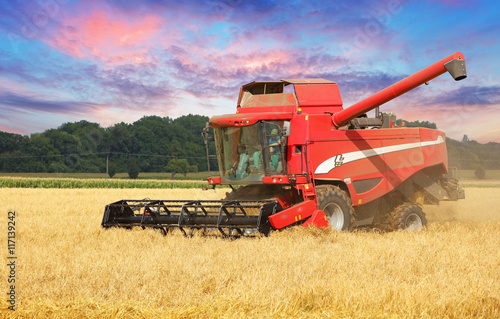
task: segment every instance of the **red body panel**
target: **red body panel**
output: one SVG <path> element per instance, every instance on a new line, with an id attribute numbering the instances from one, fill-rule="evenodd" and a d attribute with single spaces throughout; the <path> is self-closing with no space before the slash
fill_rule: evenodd
<path id="1" fill-rule="evenodd" d="M 315 210 L 312 215 L 307 221 L 302 224 L 303 227 L 307 227 L 313 225 L 317 226 L 318 227 L 326 227 L 330 224 L 328 224 L 328 220 L 325 214 L 322 210 Z"/>
<path id="2" fill-rule="evenodd" d="M 325 112 L 337 112 L 343 110 L 342 101 L 338 86 L 337 84 L 317 84 L 313 85 L 309 84 L 297 84 L 295 87 L 295 91 L 297 96 L 298 104 L 302 111 L 312 115 L 317 113 L 322 114 Z"/>
<path id="3" fill-rule="evenodd" d="M 332 124 L 327 122 L 328 115 L 304 115 L 298 119 L 298 126 L 309 132 L 301 138 L 297 136 L 289 140 L 289 162 L 293 172 L 300 172 L 303 165 L 301 154 L 296 154 L 294 147 L 309 142 L 307 149 L 308 155 L 316 180 L 332 180 L 343 181 L 348 187 L 354 206 L 367 203 L 388 193 L 418 171 L 426 167 L 441 165 L 446 172 L 446 154 L 444 133 L 436 130 L 420 128 L 401 128 L 366 130 L 335 130 Z M 367 180 L 374 186 L 362 192 L 356 191 L 352 183 Z M 294 128 L 296 117 L 291 121 Z"/>
<path id="4" fill-rule="evenodd" d="M 208 177 L 207 180 L 209 185 L 220 185 L 221 183 L 221 178 L 219 177 Z"/>
<path id="5" fill-rule="evenodd" d="M 316 201 L 304 201 L 280 212 L 273 215 L 269 216 L 269 220 L 272 227 L 276 229 L 280 229 L 310 217 L 317 208 Z"/>

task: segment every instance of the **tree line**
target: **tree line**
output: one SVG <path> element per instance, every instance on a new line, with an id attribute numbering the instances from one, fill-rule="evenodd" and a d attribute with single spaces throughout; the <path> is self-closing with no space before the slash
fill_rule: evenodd
<path id="1" fill-rule="evenodd" d="M 201 133 L 209 119 L 205 116 L 191 114 L 174 119 L 167 117 L 147 116 L 131 124 L 119 123 L 105 129 L 98 124 L 84 121 L 63 124 L 58 128 L 27 136 L 0 131 L 0 172 L 50 172 L 63 173 L 67 172 L 96 173 L 105 173 L 107 168 L 112 176 L 114 172 L 128 172 L 132 170 L 134 174 L 141 172 L 167 172 L 207 171 L 206 149 Z M 500 143 L 493 142 L 482 144 L 464 137 L 462 141 L 447 139 L 448 157 L 450 166 L 460 169 L 500 169 Z M 420 127 L 437 128 L 435 123 L 426 122 L 397 120 L 398 126 L 404 121 L 406 127 Z M 211 158 L 210 169 L 216 171 L 217 163 L 216 158 Z M 215 144 L 211 141 L 209 153 L 215 155 Z"/>
<path id="2" fill-rule="evenodd" d="M 201 170 L 207 170 L 206 148 L 201 133 L 209 119 L 205 116 L 191 114 L 174 119 L 167 117 L 150 116 L 144 117 L 132 124 L 119 123 L 107 128 L 102 128 L 99 124 L 86 121 L 81 121 L 73 123 L 65 123 L 58 128 L 27 136 L 0 131 L 0 172 L 59 172 L 105 173 L 107 168 L 115 172 L 126 172 L 135 165 L 140 172 L 164 172 L 170 161 L 186 163 L 190 171 Z M 217 170 L 217 161 L 211 161 L 211 170 Z M 210 151 L 215 155 L 215 146 L 212 141 Z"/>

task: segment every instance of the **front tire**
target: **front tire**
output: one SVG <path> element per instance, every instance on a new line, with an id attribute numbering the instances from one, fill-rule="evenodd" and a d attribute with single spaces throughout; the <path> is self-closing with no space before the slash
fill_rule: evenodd
<path id="1" fill-rule="evenodd" d="M 342 231 L 346 231 L 351 230 L 354 222 L 354 210 L 349 196 L 342 190 L 339 187 L 331 185 L 321 185 L 317 187 L 317 194 L 318 206 L 320 210 L 323 210 L 328 220 L 329 225 L 334 229 Z"/>

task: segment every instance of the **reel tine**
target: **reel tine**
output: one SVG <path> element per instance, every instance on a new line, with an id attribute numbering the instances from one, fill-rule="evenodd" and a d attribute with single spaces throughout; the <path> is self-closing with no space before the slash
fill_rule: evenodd
<path id="1" fill-rule="evenodd" d="M 169 227 L 160 227 L 160 229 L 162 233 L 163 236 L 167 236 L 169 229 Z"/>

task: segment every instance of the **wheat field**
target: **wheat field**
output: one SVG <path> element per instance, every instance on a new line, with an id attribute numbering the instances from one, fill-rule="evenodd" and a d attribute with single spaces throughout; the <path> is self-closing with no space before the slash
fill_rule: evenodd
<path id="1" fill-rule="evenodd" d="M 500 188 L 466 188 L 467 199 L 459 202 L 443 203 L 438 207 L 425 207 L 430 223 L 425 231 L 384 233 L 359 232 L 343 233 L 322 229 L 297 227 L 261 238 L 245 238 L 232 241 L 219 238 L 197 236 L 185 239 L 178 231 L 165 237 L 151 230 L 105 230 L 100 227 L 104 205 L 123 198 L 192 199 L 219 199 L 226 191 L 206 191 L 186 189 L 16 189 L 2 188 L 0 192 L 0 204 L 5 213 L 0 235 L 3 255 L 6 256 L 7 211 L 13 209 L 17 211 L 17 308 L 15 312 L 7 310 L 7 267 L 0 267 L 1 292 L 4 297 L 0 301 L 0 316 L 14 318 L 242 318 L 496 318 L 500 315 Z"/>

